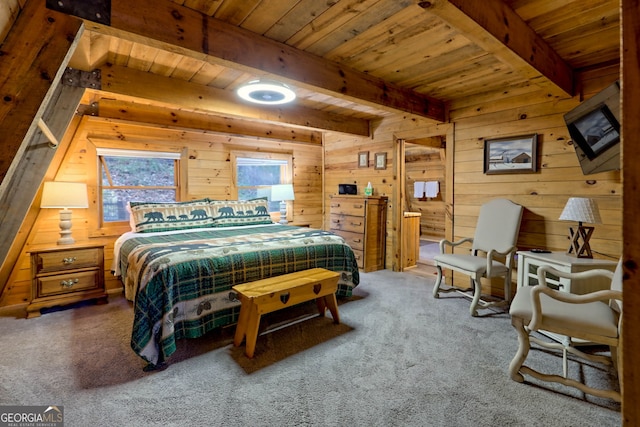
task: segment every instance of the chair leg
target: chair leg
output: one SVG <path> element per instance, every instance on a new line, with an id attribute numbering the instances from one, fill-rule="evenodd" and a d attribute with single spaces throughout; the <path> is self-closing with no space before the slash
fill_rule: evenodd
<path id="1" fill-rule="evenodd" d="M 505 275 L 504 290 L 504 298 L 508 305 L 509 303 L 510 305 L 512 296 L 511 293 L 511 277 L 510 273 Z"/>
<path id="2" fill-rule="evenodd" d="M 436 266 L 437 272 L 437 276 L 433 289 L 433 297 L 435 298 L 439 298 L 439 294 L 440 286 L 443 276 L 442 267 L 438 265 Z"/>
<path id="3" fill-rule="evenodd" d="M 512 324 L 518 335 L 518 340 L 519 346 L 517 351 L 509 366 L 509 371 L 511 379 L 517 382 L 524 382 L 524 378 L 520 371 L 521 368 L 528 355 L 530 345 L 529 334 L 524 325 L 523 319 L 516 317 L 512 317 Z"/>
<path id="4" fill-rule="evenodd" d="M 610 349 L 611 361 L 616 372 L 619 373 L 619 361 L 620 363 L 619 357 L 620 355 L 616 346 L 609 346 Z"/>
<path id="5" fill-rule="evenodd" d="M 471 282 L 473 290 L 473 296 L 472 301 L 470 307 L 470 313 L 472 317 L 477 317 L 478 313 L 477 311 L 477 307 L 480 301 L 481 295 L 481 284 L 480 280 L 478 280 L 471 278 Z"/>

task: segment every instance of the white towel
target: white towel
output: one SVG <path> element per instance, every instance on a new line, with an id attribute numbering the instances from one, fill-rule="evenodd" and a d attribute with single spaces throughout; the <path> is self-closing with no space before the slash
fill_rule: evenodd
<path id="1" fill-rule="evenodd" d="M 439 181 L 430 181 L 425 183 L 425 196 L 431 198 L 437 197 L 437 196 L 439 192 Z"/>
<path id="2" fill-rule="evenodd" d="M 415 183 L 414 181 L 414 198 L 420 198 L 424 197 L 425 187 L 425 182 L 416 181 Z"/>

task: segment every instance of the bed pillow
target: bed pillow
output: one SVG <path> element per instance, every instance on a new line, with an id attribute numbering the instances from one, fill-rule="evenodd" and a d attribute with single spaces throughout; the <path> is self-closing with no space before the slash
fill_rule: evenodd
<path id="1" fill-rule="evenodd" d="M 268 207 L 268 201 L 264 198 L 244 201 L 239 200 L 225 201 L 211 201 L 210 204 L 212 211 L 213 221 L 215 227 L 223 227 L 249 225 L 268 224 L 273 223 L 269 214 Z"/>
<path id="2" fill-rule="evenodd" d="M 208 198 L 194 201 L 169 203 L 141 202 L 130 202 L 131 210 L 135 224 L 135 231 L 143 233 L 147 232 L 168 231 L 207 227 L 213 227 L 213 220 Z"/>
<path id="3" fill-rule="evenodd" d="M 136 228 L 135 219 L 131 209 L 131 205 L 130 202 L 127 202 L 126 205 L 126 210 L 129 216 L 129 224 L 131 231 L 135 232 L 136 230 Z"/>

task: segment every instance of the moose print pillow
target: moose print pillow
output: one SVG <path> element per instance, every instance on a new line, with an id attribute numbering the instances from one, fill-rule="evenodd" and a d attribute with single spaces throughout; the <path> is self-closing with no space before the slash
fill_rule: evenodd
<path id="1" fill-rule="evenodd" d="M 194 228 L 213 227 L 212 209 L 210 207 L 208 199 L 202 199 L 188 202 L 162 203 L 144 202 L 130 202 L 131 210 L 136 232 L 147 232 L 168 231 Z"/>
<path id="2" fill-rule="evenodd" d="M 245 201 L 238 200 L 226 201 L 211 201 L 210 204 L 215 227 L 222 227 L 247 225 L 270 224 L 273 222 L 268 211 L 268 202 L 265 198 Z"/>

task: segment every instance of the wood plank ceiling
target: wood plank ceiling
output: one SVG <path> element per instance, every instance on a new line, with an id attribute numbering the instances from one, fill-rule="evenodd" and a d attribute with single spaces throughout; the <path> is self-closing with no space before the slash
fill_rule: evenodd
<path id="1" fill-rule="evenodd" d="M 557 97 L 574 93 L 574 75 L 580 72 L 619 64 L 620 11 L 618 1 L 586 0 L 439 0 L 430 2 L 410 0 L 181 0 L 154 2 L 123 2 L 128 4 L 149 3 L 151 8 L 174 7 L 185 25 L 209 28 L 220 21 L 261 42 L 248 45 L 240 43 L 228 46 L 204 46 L 200 54 L 185 54 L 183 49 L 149 40 L 154 31 L 148 21 L 159 20 L 152 9 L 133 10 L 131 14 L 151 15 L 118 24 L 118 6 L 123 0 L 112 0 L 112 27 L 102 26 L 86 21 L 87 28 L 70 63 L 71 67 L 84 70 L 103 69 L 103 90 L 111 92 L 89 91 L 86 102 L 117 99 L 146 104 L 168 106 L 222 116 L 274 122 L 359 133 L 359 120 L 374 120 L 404 108 L 361 97 L 358 91 L 368 89 L 367 84 L 393 88 L 446 105 L 457 100 L 510 87 L 538 85 Z M 298 96 L 295 106 L 272 115 L 263 113 L 264 109 L 230 108 L 230 103 L 239 103 L 233 92 L 241 84 L 259 77 L 276 78 L 292 85 Z M 183 82 L 184 96 L 192 91 L 194 99 L 208 96 L 228 99 L 228 105 L 222 111 L 204 102 L 179 102 L 144 81 L 150 74 L 158 76 L 156 87 L 164 87 L 165 82 Z M 360 87 L 338 88 L 334 70 L 354 72 Z M 308 54 L 288 63 L 269 65 L 298 50 Z M 126 29 L 128 24 L 133 28 L 148 26 L 129 38 L 110 28 Z M 202 16 L 197 22 L 183 12 L 191 10 L 216 19 L 203 24 Z M 435 114 L 425 116 L 446 121 L 446 116 Z M 213 57 L 223 50 L 225 58 Z M 205 34 L 199 27 L 195 35 Z M 278 42 L 264 45 L 263 40 Z M 404 112 L 413 112 L 409 104 Z M 208 40 L 196 40 L 205 45 Z"/>

